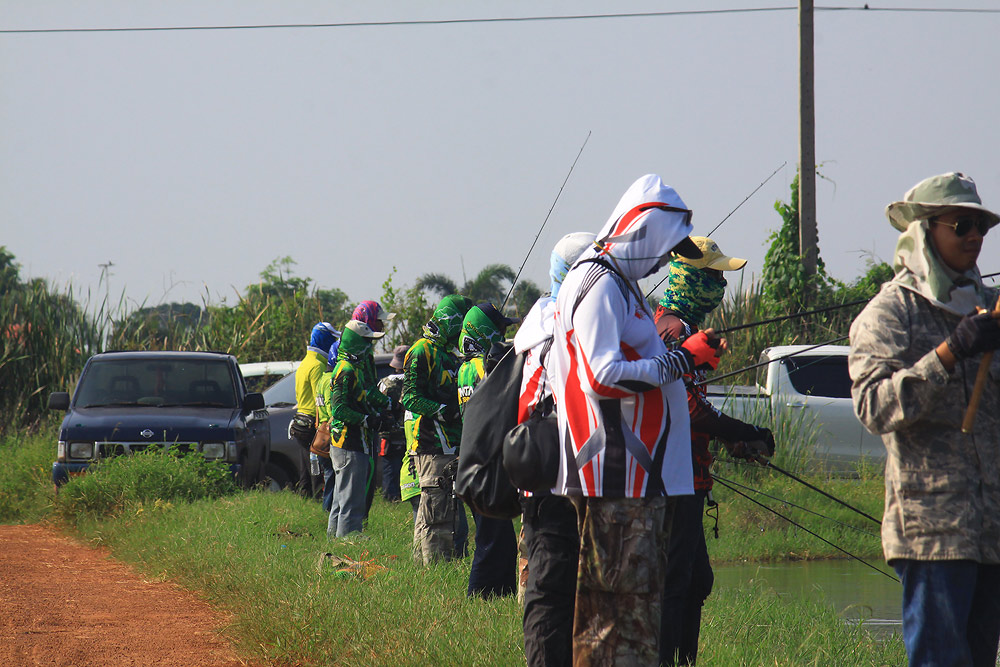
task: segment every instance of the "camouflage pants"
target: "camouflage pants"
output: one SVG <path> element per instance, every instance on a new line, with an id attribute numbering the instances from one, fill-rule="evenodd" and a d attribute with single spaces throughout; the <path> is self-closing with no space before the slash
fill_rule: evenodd
<path id="1" fill-rule="evenodd" d="M 420 501 L 414 527 L 414 550 L 425 565 L 438 560 L 450 560 L 454 557 L 463 557 L 465 553 L 465 543 L 468 533 L 467 519 L 460 500 L 457 504 L 451 497 L 451 486 L 454 480 L 444 479 L 444 467 L 458 457 L 451 455 L 416 454 L 415 458 L 421 491 Z M 463 511 L 456 512 L 456 503 Z"/>
<path id="2" fill-rule="evenodd" d="M 658 664 L 661 602 L 666 565 L 666 549 L 674 500 L 665 497 L 649 498 L 571 498 L 577 510 L 580 539 L 580 552 L 573 634 L 573 663 L 575 667 L 598 665 L 631 665 L 642 666 Z"/>

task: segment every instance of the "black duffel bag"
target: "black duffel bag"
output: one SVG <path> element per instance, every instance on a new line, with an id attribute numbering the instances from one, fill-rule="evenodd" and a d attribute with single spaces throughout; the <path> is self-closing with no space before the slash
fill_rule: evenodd
<path id="1" fill-rule="evenodd" d="M 454 492 L 476 512 L 484 516 L 501 519 L 511 519 L 521 514 L 519 493 L 508 477 L 502 463 L 504 438 L 508 431 L 517 425 L 517 413 L 524 357 L 513 352 L 513 348 L 508 345 L 499 362 L 476 387 L 464 408 L 462 434 L 458 468 Z"/>

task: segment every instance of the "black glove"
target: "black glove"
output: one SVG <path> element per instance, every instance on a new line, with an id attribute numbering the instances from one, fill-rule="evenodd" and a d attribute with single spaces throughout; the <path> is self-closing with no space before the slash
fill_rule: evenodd
<path id="1" fill-rule="evenodd" d="M 772 432 L 770 429 L 758 427 L 756 438 L 751 442 L 756 443 L 760 443 L 764 446 L 760 453 L 768 457 L 772 457 L 774 455 L 776 443 Z"/>
<path id="2" fill-rule="evenodd" d="M 374 415 L 370 414 L 365 416 L 364 422 L 364 426 L 371 430 L 378 431 L 382 428 L 382 424 L 383 420 L 382 416 L 378 414 Z"/>
<path id="3" fill-rule="evenodd" d="M 947 345 L 955 357 L 960 360 L 1000 348 L 1000 322 L 987 312 L 964 316 L 947 340 Z"/>
<path id="4" fill-rule="evenodd" d="M 441 421 L 452 423 L 461 421 L 462 417 L 460 409 L 457 403 L 453 405 L 449 404 L 443 406 L 439 413 L 439 417 Z"/>

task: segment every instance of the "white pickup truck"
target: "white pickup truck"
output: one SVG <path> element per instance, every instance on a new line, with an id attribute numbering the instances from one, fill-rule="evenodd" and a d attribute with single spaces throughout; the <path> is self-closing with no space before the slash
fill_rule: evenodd
<path id="1" fill-rule="evenodd" d="M 708 385 L 708 398 L 712 404 L 727 414 L 754 423 L 754 416 L 770 414 L 777 425 L 784 419 L 793 420 L 811 430 L 815 438 L 814 456 L 830 470 L 852 470 L 861 458 L 882 462 L 886 454 L 881 438 L 868 432 L 854 415 L 851 394 L 851 383 L 847 366 L 848 346 L 826 345 L 803 351 L 810 347 L 805 345 L 767 347 L 761 354 L 756 387 Z M 781 429 L 776 429 L 777 446 L 782 448 Z"/>

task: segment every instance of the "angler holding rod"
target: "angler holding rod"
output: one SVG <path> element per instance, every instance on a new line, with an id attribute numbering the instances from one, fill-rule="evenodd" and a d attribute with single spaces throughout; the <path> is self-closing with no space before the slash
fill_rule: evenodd
<path id="1" fill-rule="evenodd" d="M 984 287 L 977 264 L 984 237 L 1000 220 L 1000 216 L 982 205 L 974 181 L 960 172 L 926 178 L 885 208 L 888 219 L 900 233 L 894 260 L 895 275 L 852 323 L 849 363 L 855 412 L 868 431 L 881 434 L 887 451 L 882 539 L 884 556 L 903 581 L 903 636 L 910 665 L 995 665 L 1000 634 L 1000 385 L 1000 360 L 991 359 L 978 414 L 968 435 L 960 427 L 984 353 L 1000 348 L 1000 313 L 988 312 L 997 300 L 997 289 Z"/>

